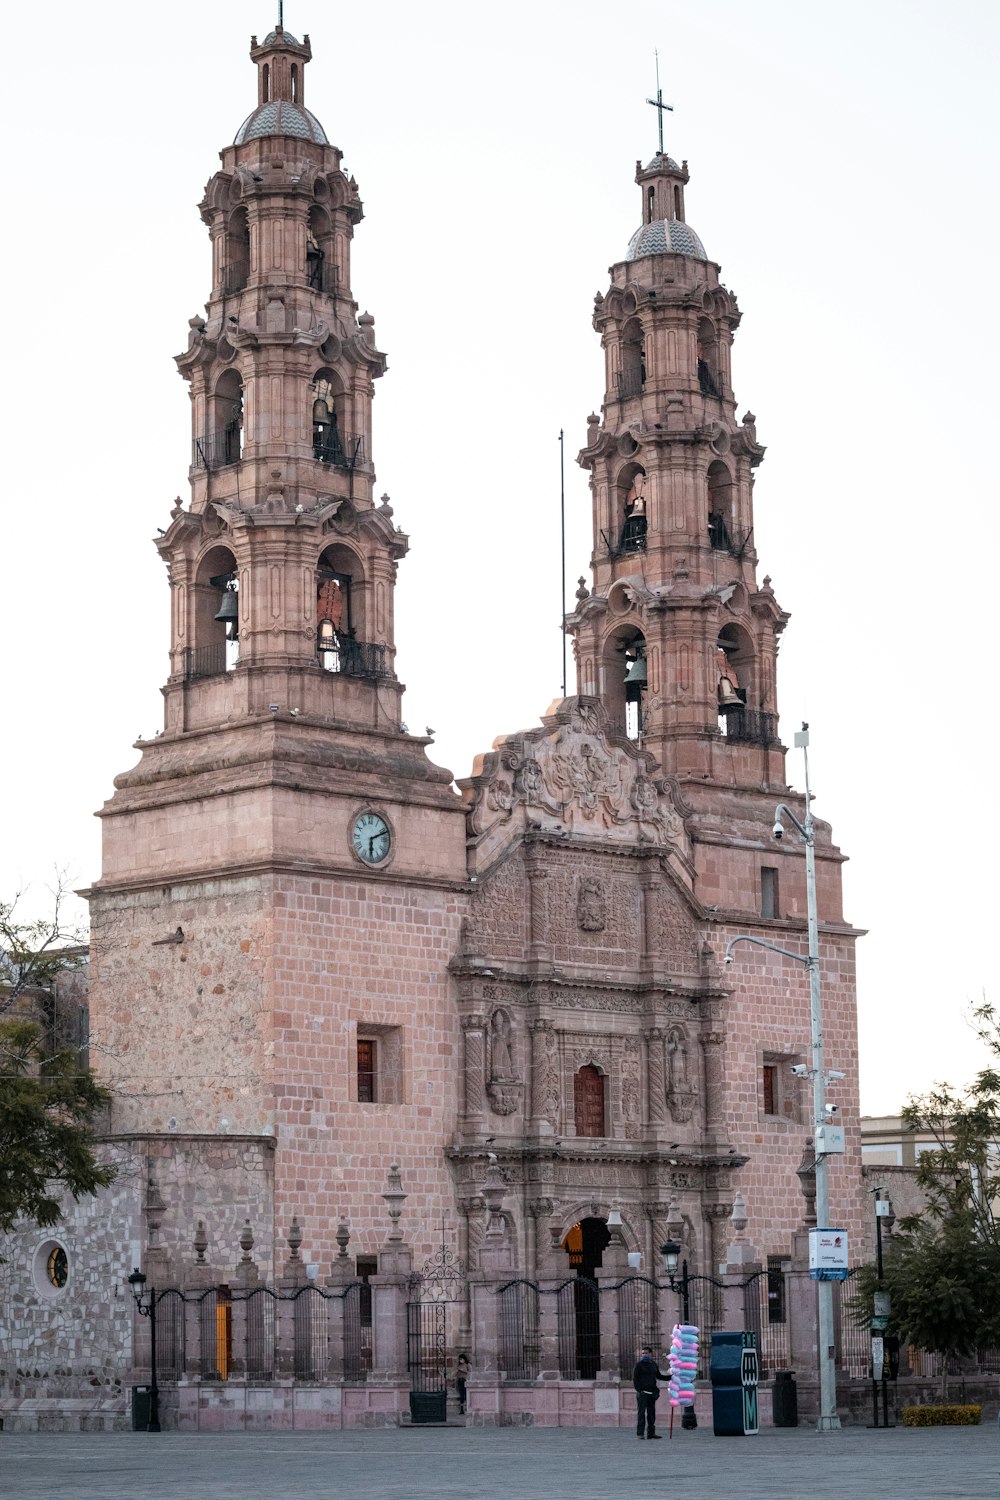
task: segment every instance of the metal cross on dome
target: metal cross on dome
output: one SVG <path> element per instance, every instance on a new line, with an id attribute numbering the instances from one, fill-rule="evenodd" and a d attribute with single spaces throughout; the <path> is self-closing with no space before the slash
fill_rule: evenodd
<path id="1" fill-rule="evenodd" d="M 659 155 L 664 155 L 663 117 L 664 111 L 673 111 L 673 105 L 663 103 L 662 90 L 660 86 L 658 60 L 658 50 L 653 50 L 656 62 L 656 80 L 657 86 L 655 99 L 647 99 L 647 103 L 658 110 Z"/>

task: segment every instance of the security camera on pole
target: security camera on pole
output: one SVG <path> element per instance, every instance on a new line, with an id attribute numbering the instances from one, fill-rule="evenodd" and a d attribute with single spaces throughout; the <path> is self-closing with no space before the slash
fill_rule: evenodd
<path id="1" fill-rule="evenodd" d="M 812 1076 L 815 1151 L 815 1174 L 817 1228 L 810 1233 L 810 1273 L 818 1282 L 818 1333 L 820 1389 L 820 1413 L 816 1430 L 835 1430 L 841 1427 L 836 1405 L 835 1350 L 832 1281 L 847 1275 L 847 1246 L 844 1231 L 830 1229 L 829 1191 L 827 1155 L 844 1151 L 844 1127 L 830 1123 L 837 1107 L 826 1105 L 826 1083 L 845 1076 L 839 1072 L 826 1073 L 824 1063 L 820 984 L 814 826 L 808 764 L 809 726 L 805 723 L 794 736 L 794 747 L 803 749 L 805 777 L 805 814 L 802 823 L 783 802 L 776 808 L 773 834 L 776 840 L 783 839 L 785 817 L 793 824 L 805 846 L 806 862 L 808 954 L 804 960 L 801 954 L 748 935 L 731 939 L 723 961 L 731 964 L 733 947 L 741 942 L 763 947 L 803 963 L 809 972 L 811 1028 L 811 1065 L 795 1064 L 791 1071 L 798 1076 Z"/>

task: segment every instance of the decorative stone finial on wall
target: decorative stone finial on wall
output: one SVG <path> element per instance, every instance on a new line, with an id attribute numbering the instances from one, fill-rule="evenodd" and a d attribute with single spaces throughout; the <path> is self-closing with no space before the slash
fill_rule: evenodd
<path id="1" fill-rule="evenodd" d="M 335 1236 L 338 1247 L 338 1260 L 345 1262 L 348 1258 L 348 1246 L 350 1238 L 350 1232 L 348 1222 L 342 1215 L 339 1220 Z"/>
<path id="2" fill-rule="evenodd" d="M 399 1163 L 392 1163 L 388 1172 L 388 1186 L 381 1196 L 387 1204 L 391 1226 L 388 1238 L 391 1242 L 401 1241 L 402 1237 L 398 1222 L 402 1211 L 402 1207 L 408 1195 L 402 1188 Z"/>
<path id="3" fill-rule="evenodd" d="M 240 1264 L 245 1265 L 252 1264 L 252 1252 L 254 1244 L 254 1237 L 249 1217 L 244 1223 L 239 1242 L 242 1253 Z"/>
<path id="4" fill-rule="evenodd" d="M 201 1266 L 206 1265 L 205 1254 L 208 1244 L 208 1236 L 204 1220 L 198 1219 L 193 1242 L 193 1247 L 196 1253 L 196 1265 Z"/>
<path id="5" fill-rule="evenodd" d="M 290 1261 L 297 1261 L 301 1258 L 299 1252 L 303 1237 L 297 1216 L 293 1215 L 287 1239 L 290 1253 L 289 1257 Z"/>

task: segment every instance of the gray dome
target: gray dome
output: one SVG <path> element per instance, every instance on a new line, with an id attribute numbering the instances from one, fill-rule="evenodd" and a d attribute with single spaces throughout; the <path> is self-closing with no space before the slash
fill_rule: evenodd
<path id="1" fill-rule="evenodd" d="M 297 137 L 323 145 L 329 144 L 328 139 L 320 123 L 311 112 L 287 100 L 274 100 L 259 106 L 252 112 L 242 124 L 236 135 L 234 144 L 239 145 L 251 139 L 275 135 Z"/>
<path id="2" fill-rule="evenodd" d="M 643 225 L 632 235 L 625 257 L 625 261 L 632 261 L 651 255 L 670 253 L 685 255 L 700 260 L 707 260 L 707 254 L 699 237 L 689 225 L 682 220 L 672 219 L 652 222 Z"/>
<path id="3" fill-rule="evenodd" d="M 659 151 L 644 168 L 644 172 L 648 172 L 658 170 L 671 170 L 681 174 L 682 169 L 677 162 L 666 154 L 660 154 Z"/>
<path id="4" fill-rule="evenodd" d="M 265 37 L 263 45 L 266 46 L 281 42 L 291 46 L 299 46 L 302 44 L 290 33 L 284 30 L 280 36 L 277 30 L 273 30 Z"/>

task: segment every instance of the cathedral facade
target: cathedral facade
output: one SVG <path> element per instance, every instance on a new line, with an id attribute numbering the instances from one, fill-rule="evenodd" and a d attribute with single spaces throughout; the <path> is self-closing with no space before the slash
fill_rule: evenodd
<path id="1" fill-rule="evenodd" d="M 466 1275 L 482 1265 L 488 1216 L 511 1273 L 525 1282 L 599 1273 L 611 1240 L 650 1277 L 671 1234 L 696 1272 L 725 1263 L 735 1197 L 741 1193 L 760 1260 L 785 1258 L 803 1216 L 799 1171 L 814 1125 L 809 1087 L 791 1068 L 810 1060 L 809 980 L 795 960 L 755 946 L 723 965 L 728 940 L 746 934 L 806 955 L 805 860 L 800 844 L 772 839 L 776 801 L 805 812 L 787 780 L 775 685 L 779 636 L 788 620 L 759 566 L 753 539 L 754 475 L 764 455 L 752 413 L 737 416 L 730 359 L 741 312 L 686 216 L 687 167 L 661 152 L 635 170 L 641 219 L 592 314 L 604 353 L 603 398 L 578 456 L 591 479 L 594 556 L 564 625 L 573 642 L 578 692 L 549 706 L 535 730 L 502 736 L 457 785 L 402 723 L 392 593 L 408 540 L 375 482 L 372 401 L 387 361 L 352 292 L 351 245 L 363 215 L 359 189 L 304 98 L 310 45 L 279 28 L 252 46 L 258 100 L 207 186 L 200 208 L 211 245 L 211 295 L 177 363 L 191 396 L 190 494 L 157 540 L 172 597 L 164 724 L 102 810 L 103 864 L 91 898 L 90 1032 L 93 1063 L 115 1093 L 107 1142 L 130 1164 L 103 1204 L 72 1210 L 61 1233 L 92 1328 L 106 1330 L 101 1369 L 130 1366 L 131 1312 L 110 1285 L 151 1255 L 161 1284 L 184 1285 L 194 1265 L 233 1269 L 248 1220 L 260 1278 L 281 1276 L 294 1218 L 294 1255 L 325 1277 L 349 1238 L 352 1268 L 374 1286 L 385 1272 L 387 1173 L 407 1194 L 398 1223 L 414 1268 L 442 1253 Z M 861 1221 L 854 938 L 841 907 L 840 851 L 816 825 L 826 1056 L 846 1075 L 837 1093 L 848 1145 L 830 1173 L 834 1219 L 851 1232 Z M 21 1310 L 25 1351 L 54 1304 L 32 1312 L 29 1286 Z M 472 1302 L 449 1329 L 451 1342 L 474 1345 Z"/>

